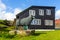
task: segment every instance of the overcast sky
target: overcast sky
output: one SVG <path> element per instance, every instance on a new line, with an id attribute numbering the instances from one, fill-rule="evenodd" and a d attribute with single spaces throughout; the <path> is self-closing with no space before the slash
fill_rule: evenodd
<path id="1" fill-rule="evenodd" d="M 0 0 L 0 19 L 3 19 L 12 20 L 17 17 L 15 15 L 27 8 L 33 5 L 40 6 L 55 6 L 56 7 L 55 12 L 55 19 L 59 19 L 60 17 L 60 0 Z"/>

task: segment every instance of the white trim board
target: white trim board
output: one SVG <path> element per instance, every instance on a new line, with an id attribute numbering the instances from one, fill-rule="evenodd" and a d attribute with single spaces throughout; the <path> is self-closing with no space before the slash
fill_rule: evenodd
<path id="1" fill-rule="evenodd" d="M 34 30 L 37 31 L 56 31 L 53 29 L 36 29 L 38 30 Z"/>

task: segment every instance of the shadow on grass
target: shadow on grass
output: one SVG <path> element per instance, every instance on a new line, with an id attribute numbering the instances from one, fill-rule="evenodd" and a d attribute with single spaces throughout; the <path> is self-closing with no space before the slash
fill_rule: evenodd
<path id="1" fill-rule="evenodd" d="M 7 28 L 1 28 L 0 26 L 0 30 L 2 33 L 2 31 L 7 32 L 11 31 L 6 29 Z"/>
<path id="2" fill-rule="evenodd" d="M 42 34 L 48 34 L 46 33 L 35 33 L 31 34 L 34 36 L 38 36 Z"/>
<path id="3" fill-rule="evenodd" d="M 15 35 L 7 35 L 9 36 L 5 36 L 5 38 L 10 38 L 11 39 L 15 37 Z"/>

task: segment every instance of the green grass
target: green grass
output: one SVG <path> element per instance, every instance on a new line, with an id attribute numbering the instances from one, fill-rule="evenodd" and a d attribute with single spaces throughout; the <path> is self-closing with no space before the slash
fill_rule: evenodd
<path id="1" fill-rule="evenodd" d="M 6 25 L 2 24 L 0 24 L 0 27 L 6 27 Z"/>
<path id="2" fill-rule="evenodd" d="M 22 37 L 19 35 L 9 35 L 8 32 L 4 32 L 0 33 L 0 40 L 60 40 L 60 30 L 55 30 L 55 31 L 43 32 L 39 31 L 41 32 L 34 32 L 36 33 L 29 36 Z"/>

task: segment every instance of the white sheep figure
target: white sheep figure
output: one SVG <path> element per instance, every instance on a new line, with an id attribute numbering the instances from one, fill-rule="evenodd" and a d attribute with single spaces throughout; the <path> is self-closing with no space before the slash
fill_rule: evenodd
<path id="1" fill-rule="evenodd" d="M 20 20 L 20 25 L 29 25 L 33 19 L 35 17 L 31 15 L 32 16 L 29 16 Z"/>
<path id="2" fill-rule="evenodd" d="M 16 22 L 16 27 L 18 30 L 18 25 L 21 25 L 26 26 L 30 25 L 30 24 L 34 18 L 34 16 L 30 15 L 32 16 L 29 16 L 25 18 L 19 19 L 21 20 L 17 19 Z"/>

